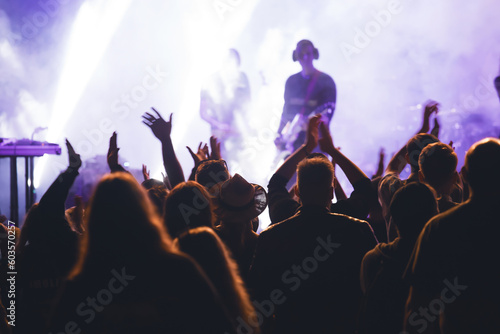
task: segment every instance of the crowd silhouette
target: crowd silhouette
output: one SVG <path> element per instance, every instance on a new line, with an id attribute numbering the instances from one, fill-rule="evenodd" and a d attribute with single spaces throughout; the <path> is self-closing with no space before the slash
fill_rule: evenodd
<path id="1" fill-rule="evenodd" d="M 80 157 L 67 140 L 68 166 L 27 214 L 21 229 L 14 229 L 17 273 L 14 322 L 9 309 L 13 300 L 8 294 L 8 217 L 1 216 L 1 333 L 364 333 L 500 333 L 500 293 L 498 287 L 500 269 L 494 262 L 498 254 L 497 237 L 500 233 L 500 220 L 496 207 L 500 202 L 500 140 L 492 137 L 482 139 L 468 149 L 462 170 L 457 170 L 458 160 L 453 145 L 440 142 L 437 120 L 431 130 L 431 118 L 439 112 L 439 103 L 430 100 L 424 105 L 422 126 L 391 159 L 384 171 L 384 151 L 380 152 L 377 173 L 370 178 L 335 146 L 328 125 L 317 115 L 310 118 L 303 143 L 278 167 L 265 188 L 247 181 L 252 176 L 231 174 L 215 136 L 196 150 L 189 148 L 194 166 L 180 166 L 171 137 L 173 115 L 166 120 L 155 108 L 143 115 L 143 121 L 160 142 L 166 175 L 163 180 L 151 180 L 147 167 L 143 166 L 143 180 L 136 180 L 118 161 L 117 132 L 110 137 L 108 155 L 109 172 L 98 182 L 88 203 L 76 197 L 74 207 L 65 208 L 66 199 L 82 165 Z M 335 176 L 335 168 L 341 168 L 354 189 L 349 195 L 343 191 Z M 259 217 L 267 207 L 272 224 L 258 235 Z M 408 164 L 412 170 L 405 180 L 400 175 Z M 291 190 L 286 186 L 296 175 L 297 182 Z M 188 180 L 184 175 L 184 168 L 192 168 Z M 500 76 L 494 83 L 500 92 Z"/>

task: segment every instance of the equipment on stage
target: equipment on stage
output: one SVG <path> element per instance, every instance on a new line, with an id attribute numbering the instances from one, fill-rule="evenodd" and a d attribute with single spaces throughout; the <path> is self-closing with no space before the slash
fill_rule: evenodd
<path id="1" fill-rule="evenodd" d="M 22 139 L 18 140 L 12 139 L 0 138 L 0 157 L 29 157 L 42 156 L 45 154 L 54 154 L 61 155 L 61 147 L 57 144 L 45 142 L 35 141 L 28 139 Z"/>
<path id="2" fill-rule="evenodd" d="M 26 203 L 26 213 L 34 203 L 35 199 L 34 188 L 34 179 L 33 175 L 34 167 L 34 157 L 39 157 L 45 154 L 52 154 L 61 155 L 61 148 L 58 144 L 36 141 L 28 139 L 22 139 L 0 138 L 0 158 L 6 157 L 10 157 L 10 218 L 16 225 L 19 224 L 18 209 L 17 167 L 17 157 L 25 157 L 25 171 Z"/>
<path id="3" fill-rule="evenodd" d="M 315 109 L 307 115 L 299 113 L 295 115 L 292 121 L 286 124 L 282 132 L 281 141 L 281 145 L 279 146 L 283 151 L 287 151 L 291 154 L 294 150 L 293 146 L 298 137 L 301 132 L 307 131 L 309 119 L 315 115 L 321 114 L 322 120 L 324 122 L 328 125 L 333 116 L 335 108 L 335 102 L 328 102 L 320 106 Z"/>

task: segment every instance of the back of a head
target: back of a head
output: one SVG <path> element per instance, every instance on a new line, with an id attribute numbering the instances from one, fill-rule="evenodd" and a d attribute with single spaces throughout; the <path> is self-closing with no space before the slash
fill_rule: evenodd
<path id="1" fill-rule="evenodd" d="M 195 181 L 197 182 L 208 190 L 216 184 L 228 180 L 230 177 L 225 161 L 221 160 L 205 160 L 198 166 L 195 177 Z"/>
<path id="2" fill-rule="evenodd" d="M 446 184 L 455 173 L 456 171 L 458 160 L 457 156 L 453 149 L 448 145 L 441 142 L 437 142 L 428 145 L 423 149 L 419 157 L 419 164 L 420 170 L 424 177 L 426 183 L 437 189 Z"/>
<path id="3" fill-rule="evenodd" d="M 166 198 L 168 194 L 168 192 L 164 185 L 154 185 L 147 189 L 147 193 L 149 198 L 154 205 L 156 209 L 159 216 L 163 216 L 164 204 Z"/>
<path id="4" fill-rule="evenodd" d="M 431 134 L 419 133 L 411 138 L 407 143 L 406 146 L 409 162 L 412 172 L 417 172 L 419 169 L 419 157 L 423 149 L 428 145 L 434 143 L 439 142 L 439 139 L 435 136 Z"/>
<path id="5" fill-rule="evenodd" d="M 196 182 L 192 181 L 188 181 L 178 185 L 171 190 L 165 201 L 164 214 L 164 221 L 170 235 L 174 238 L 187 229 L 202 226 L 212 227 L 212 209 L 210 201 L 210 197 L 206 189 Z"/>
<path id="6" fill-rule="evenodd" d="M 104 254 L 120 254 L 124 257 L 135 258 L 169 250 L 171 241 L 161 223 L 143 187 L 128 173 L 117 172 L 105 175 L 97 185 L 90 202 L 86 224 L 86 239 L 83 243 L 82 255 L 76 269 L 74 270 L 74 274 L 80 270 L 86 256 L 93 256 L 93 261 Z"/>
<path id="7" fill-rule="evenodd" d="M 465 159 L 465 176 L 469 184 L 474 196 L 479 195 L 494 196 L 496 197 L 500 195 L 500 140 L 495 138 L 486 138 L 473 144 L 467 152 Z"/>
<path id="8" fill-rule="evenodd" d="M 437 200 L 434 192 L 430 187 L 423 183 L 416 182 L 412 182 L 398 189 L 391 200 L 390 211 L 392 218 L 397 227 L 401 237 L 411 239 L 416 239 L 427 222 L 431 218 L 438 213 Z"/>
<path id="9" fill-rule="evenodd" d="M 191 256 L 201 267 L 213 284 L 231 313 L 236 319 L 239 315 L 245 322 L 250 323 L 248 318 L 254 319 L 255 312 L 243 282 L 239 274 L 238 266 L 231 256 L 228 250 L 224 244 L 214 231 L 213 229 L 206 227 L 199 227 L 182 232 L 174 242 L 180 250 Z"/>
<path id="10" fill-rule="evenodd" d="M 327 201 L 331 200 L 334 172 L 334 168 L 331 162 L 325 158 L 320 156 L 302 160 L 297 167 L 297 178 L 298 188 L 301 200 L 305 204 L 322 204 Z"/>
<path id="11" fill-rule="evenodd" d="M 229 274 L 230 270 L 237 270 L 237 266 L 230 256 L 226 248 L 213 229 L 206 227 L 199 227 L 187 230 L 180 234 L 175 241 L 179 249 L 183 252 L 193 257 L 207 274 L 216 287 L 229 287 L 234 284 L 231 280 Z"/>

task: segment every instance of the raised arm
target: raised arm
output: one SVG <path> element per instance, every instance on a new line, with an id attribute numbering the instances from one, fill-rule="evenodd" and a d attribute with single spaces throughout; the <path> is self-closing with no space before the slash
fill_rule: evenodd
<path id="1" fill-rule="evenodd" d="M 117 146 L 117 133 L 113 132 L 112 136 L 110 138 L 109 146 L 107 156 L 107 162 L 110 169 L 111 173 L 116 172 L 126 172 L 126 170 L 119 164 L 118 159 L 118 153 L 119 149 Z"/>
<path id="2" fill-rule="evenodd" d="M 300 147 L 291 155 L 284 162 L 278 169 L 271 178 L 268 185 L 269 213 L 272 224 L 277 223 L 294 215 L 300 204 L 294 199 L 287 189 L 287 184 L 293 176 L 300 161 L 307 157 L 317 145 L 318 135 L 318 125 L 320 118 L 319 116 L 314 116 L 309 122 L 305 144 Z"/>
<path id="3" fill-rule="evenodd" d="M 405 167 L 407 163 L 406 156 L 407 154 L 406 143 L 391 159 L 386 168 L 386 174 L 391 173 L 395 173 L 399 175 Z M 430 128 L 429 121 L 430 117 L 434 111 L 437 115 L 439 108 L 439 104 L 434 101 L 430 101 L 426 103 L 424 110 L 422 127 L 418 130 L 416 134 L 423 133 L 427 133 Z"/>
<path id="4" fill-rule="evenodd" d="M 319 143 L 321 150 L 328 154 L 333 158 L 335 162 L 344 172 L 350 183 L 354 185 L 354 184 L 363 179 L 368 179 L 364 172 L 345 156 L 333 145 L 333 141 L 329 130 L 327 125 L 323 122 L 321 122 L 320 127 L 321 138 L 319 139 Z"/>
<path id="5" fill-rule="evenodd" d="M 286 159 L 284 163 L 280 166 L 276 172 L 276 174 L 281 175 L 289 181 L 295 172 L 299 163 L 308 155 L 312 152 L 317 145 L 318 141 L 318 126 L 321 119 L 321 115 L 315 115 L 309 120 L 305 143 L 301 146 L 291 155 Z"/>
<path id="6" fill-rule="evenodd" d="M 334 191 L 337 201 L 341 200 L 345 200 L 348 198 L 343 189 L 341 185 L 338 181 L 336 174 L 336 163 L 334 159 L 332 157 L 332 164 L 334 167 Z"/>
<path id="7" fill-rule="evenodd" d="M 162 151 L 164 166 L 168 177 L 171 183 L 172 187 L 174 187 L 178 184 L 184 182 L 185 180 L 182 168 L 176 156 L 173 146 L 170 134 L 171 134 L 172 122 L 172 114 L 171 114 L 168 122 L 164 120 L 160 114 L 153 107 L 152 110 L 156 113 L 157 117 L 147 112 L 143 116 L 143 123 L 150 127 L 155 137 L 159 139 L 162 145 Z"/>
<path id="8" fill-rule="evenodd" d="M 381 148 L 379 152 L 379 158 L 378 167 L 376 173 L 372 176 L 372 180 L 378 177 L 383 175 L 384 170 L 384 166 L 385 154 L 384 148 Z"/>
<path id="9" fill-rule="evenodd" d="M 65 202 L 70 189 L 79 173 L 78 171 L 82 164 L 79 154 L 76 153 L 68 140 L 66 140 L 66 144 L 68 152 L 68 160 L 69 160 L 67 169 L 59 175 L 42 197 L 39 203 L 39 208 L 48 215 L 52 217 L 56 216 L 64 218 L 65 214 Z"/>

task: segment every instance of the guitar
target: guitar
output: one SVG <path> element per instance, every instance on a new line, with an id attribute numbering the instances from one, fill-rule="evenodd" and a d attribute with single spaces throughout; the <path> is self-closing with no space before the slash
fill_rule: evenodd
<path id="1" fill-rule="evenodd" d="M 328 125 L 333 115 L 335 108 L 335 102 L 327 102 L 327 103 L 320 105 L 307 115 L 301 114 L 296 114 L 292 121 L 287 123 L 284 128 L 281 135 L 280 142 L 276 145 L 280 150 L 285 151 L 293 152 L 293 145 L 296 140 L 301 132 L 306 132 L 309 120 L 311 118 L 315 115 L 321 114 L 322 121 Z"/>

